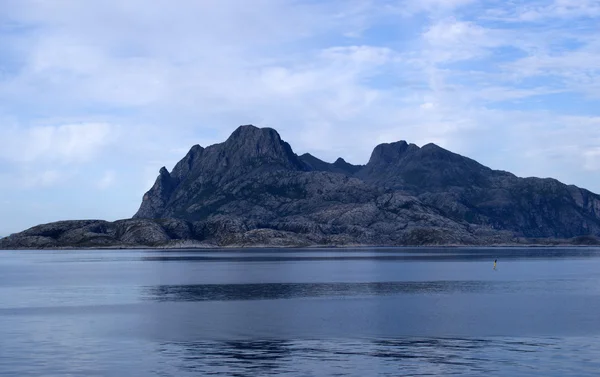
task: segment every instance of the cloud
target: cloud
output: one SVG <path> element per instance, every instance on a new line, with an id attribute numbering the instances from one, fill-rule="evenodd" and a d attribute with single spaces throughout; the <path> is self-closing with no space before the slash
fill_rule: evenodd
<path id="1" fill-rule="evenodd" d="M 7 146 L 0 151 L 0 157 L 6 160 L 19 163 L 32 163 L 36 162 L 51 163 L 82 163 L 91 159 L 104 147 L 116 137 L 117 127 L 112 125 L 100 123 L 84 123 L 80 124 L 69 124 L 54 126 L 36 126 L 28 128 L 18 127 L 12 127 L 0 130 L 0 134 Z"/>
<path id="2" fill-rule="evenodd" d="M 511 71 L 514 76 L 522 78 L 528 78 L 535 77 L 544 78 L 556 87 L 564 90 L 583 94 L 587 96 L 596 98 L 600 97 L 600 48 L 600 38 L 579 48 L 559 53 L 539 53 L 525 57 L 505 65 L 505 69 Z"/>
<path id="3" fill-rule="evenodd" d="M 151 7 L 140 1 L 132 1 L 124 5 L 120 2 L 112 1 L 81 6 L 74 2 L 64 2 L 52 5 L 24 0 L 13 4 L 15 22 L 44 29 L 44 33 L 20 36 L 22 41 L 31 43 L 32 48 L 24 52 L 26 63 L 18 76 L 13 80 L 23 91 L 23 95 L 34 95 L 42 90 L 57 93 L 55 100 L 63 106 L 73 99 L 114 106 L 141 106 L 178 100 L 193 90 L 195 95 L 219 96 L 219 83 L 228 89 L 240 80 L 249 81 L 257 62 L 283 58 L 275 47 L 312 38 L 316 33 L 333 30 L 341 33 L 354 23 L 355 13 L 344 11 L 346 7 L 334 2 L 321 5 L 317 3 L 258 0 L 250 7 L 243 7 L 239 1 L 182 1 L 177 8 L 164 1 L 155 1 Z M 172 25 L 163 31 L 155 25 Z M 107 30 L 104 21 L 108 19 L 112 20 Z"/>
<path id="4" fill-rule="evenodd" d="M 5 190 L 13 190 L 17 191 L 40 190 L 49 189 L 63 185 L 68 177 L 70 176 L 70 172 L 64 170 L 40 168 L 41 169 L 28 169 L 8 174 L 6 173 L 0 174 L 0 191 Z M 7 202 L 12 202 L 11 200 L 7 200 Z"/>
<path id="5" fill-rule="evenodd" d="M 540 21 L 546 19 L 567 19 L 581 17 L 594 17 L 600 15 L 600 4 L 595 0 L 555 0 L 549 4 L 543 2 L 525 7 L 517 14 L 520 21 Z"/>
<path id="6" fill-rule="evenodd" d="M 445 19 L 433 24 L 423 35 L 423 37 L 431 51 L 429 55 L 434 61 L 447 63 L 452 61 L 479 58 L 484 54 L 489 52 L 488 49 L 504 45 L 509 43 L 501 31 L 480 26 L 472 22 L 466 21 L 460 21 L 453 18 Z"/>
<path id="7" fill-rule="evenodd" d="M 600 93 L 600 39 L 596 32 L 599 17 L 597 1 L 536 0 L 525 3 L 465 0 L 328 0 L 255 0 L 251 6 L 240 0 L 179 1 L 176 6 L 166 1 L 51 2 L 28 0 L 7 0 L 0 14 L 0 93 L 0 173 L 4 182 L 15 182 L 40 190 L 36 195 L 50 195 L 58 187 L 65 196 L 76 197 L 80 191 L 104 189 L 103 196 L 88 205 L 84 196 L 69 215 L 83 217 L 121 217 L 134 214 L 142 193 L 155 181 L 160 166 L 171 168 L 193 144 L 209 145 L 224 140 L 238 125 L 252 123 L 276 128 L 298 153 L 310 152 L 331 162 L 340 156 L 354 163 L 366 163 L 375 144 L 403 139 L 422 145 L 431 141 L 495 167 L 514 171 L 519 175 L 548 175 L 600 191 L 600 179 L 588 173 L 598 168 L 598 97 Z M 17 204 L 18 193 L 4 184 L 0 193 Z M 64 208 L 72 208 L 66 198 Z"/>
<path id="8" fill-rule="evenodd" d="M 407 16 L 411 16 L 422 13 L 432 14 L 435 16 L 446 15 L 458 9 L 478 2 L 478 0 L 407 0 L 398 2 L 390 7 L 400 14 Z"/>

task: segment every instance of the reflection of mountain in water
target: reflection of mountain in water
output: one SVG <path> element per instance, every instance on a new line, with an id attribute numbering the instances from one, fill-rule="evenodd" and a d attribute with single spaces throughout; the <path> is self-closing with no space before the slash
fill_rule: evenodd
<path id="1" fill-rule="evenodd" d="M 264 340 L 262 341 L 248 341 L 204 342 L 169 343 L 161 345 L 161 352 L 176 355 L 181 364 L 178 369 L 194 373 L 206 373 L 212 375 L 243 376 L 253 376 L 279 374 L 287 372 L 281 365 L 293 358 L 292 351 L 290 347 L 290 342 L 279 340 Z"/>
<path id="2" fill-rule="evenodd" d="M 240 300 L 266 300 L 300 298 L 321 297 L 371 296 L 376 295 L 445 293 L 468 292 L 488 292 L 495 289 L 494 285 L 503 284 L 486 281 L 426 281 L 424 282 L 380 282 L 358 283 L 273 283 L 251 284 L 210 284 L 188 285 L 164 285 L 148 287 L 144 290 L 144 295 L 147 299 L 159 301 L 217 301 Z"/>
<path id="3" fill-rule="evenodd" d="M 532 281 L 525 284 L 518 281 L 480 281 L 476 280 L 466 281 L 416 281 L 345 283 L 269 283 L 247 284 L 206 284 L 184 285 L 161 285 L 144 287 L 142 291 L 142 297 L 147 300 L 163 302 L 226 301 L 247 300 L 275 300 L 284 299 L 354 297 L 395 295 L 438 295 L 480 293 L 540 293 L 551 292 L 555 294 L 564 293 L 574 290 L 597 294 L 598 286 L 590 285 L 588 280 L 550 279 L 548 280 Z"/>
<path id="4" fill-rule="evenodd" d="M 168 343 L 162 345 L 162 352 L 167 353 L 178 360 L 176 368 L 183 372 L 202 374 L 237 376 L 274 375 L 310 376 L 321 375 L 358 376 L 378 375 L 385 376 L 410 375 L 504 375 L 514 375 L 525 368 L 531 370 L 532 374 L 549 370 L 553 358 L 565 352 L 572 355 L 577 342 L 562 342 L 557 339 L 501 338 L 468 339 L 462 338 L 403 338 L 398 339 L 332 340 L 308 340 L 296 341 L 278 340 Z M 582 361 L 578 366 L 580 372 L 590 372 L 592 365 L 583 360 L 586 356 L 573 356 Z M 506 359 L 512 360 L 508 365 Z"/>
<path id="5" fill-rule="evenodd" d="M 268 254 L 260 252 L 245 251 L 237 253 L 228 254 L 221 252 L 196 252 L 189 254 L 162 253 L 157 255 L 145 255 L 140 258 L 144 261 L 179 262 L 287 262 L 310 261 L 488 261 L 492 262 L 501 254 L 502 260 L 516 260 L 539 259 L 554 260 L 558 258 L 566 259 L 585 258 L 597 258 L 600 254 L 600 250 L 596 248 L 505 248 L 501 249 L 487 248 L 449 248 L 427 249 L 415 251 L 400 249 L 391 251 L 372 249 L 359 249 L 340 249 L 337 254 L 306 250 L 301 253 L 288 252 L 280 249 Z"/>

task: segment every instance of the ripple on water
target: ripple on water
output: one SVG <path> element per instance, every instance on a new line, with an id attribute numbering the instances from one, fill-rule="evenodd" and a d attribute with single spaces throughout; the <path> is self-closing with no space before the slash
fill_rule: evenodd
<path id="1" fill-rule="evenodd" d="M 598 339 L 582 338 L 550 338 L 532 339 L 495 338 L 479 339 L 455 338 L 406 338 L 401 339 L 322 340 L 285 341 L 281 340 L 174 343 L 160 345 L 160 352 L 170 360 L 169 365 L 173 370 L 211 375 L 272 375 L 313 376 L 322 375 L 355 376 L 375 375 L 386 376 L 408 375 L 421 376 L 429 375 L 504 376 L 532 376 L 595 375 L 600 365 L 594 358 L 600 350 Z M 560 360 L 568 358 L 568 362 L 556 361 Z"/>

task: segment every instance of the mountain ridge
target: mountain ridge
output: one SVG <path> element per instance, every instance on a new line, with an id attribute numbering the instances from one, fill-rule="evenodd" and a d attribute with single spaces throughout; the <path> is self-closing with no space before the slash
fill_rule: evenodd
<path id="1" fill-rule="evenodd" d="M 376 145 L 366 165 L 351 165 L 341 157 L 331 164 L 307 153 L 298 156 L 274 129 L 245 125 L 237 128 L 224 142 L 205 147 L 195 144 L 170 172 L 163 166 L 154 184 L 144 195 L 139 209 L 131 219 L 112 225 L 108 223 L 89 228 L 89 224 L 75 222 L 70 225 L 80 230 L 48 238 L 43 227 L 13 235 L 0 241 L 0 248 L 41 244 L 59 247 L 75 242 L 80 245 L 91 245 L 111 239 L 106 245 L 130 244 L 132 239 L 143 243 L 143 238 L 129 237 L 123 227 L 146 229 L 150 245 L 191 242 L 222 246 L 233 245 L 429 245 L 470 245 L 515 244 L 534 239 L 559 240 L 589 237 L 591 244 L 600 234 L 600 196 L 572 185 L 566 185 L 554 179 L 520 178 L 509 172 L 491 169 L 473 160 L 430 143 L 419 147 L 404 140 Z M 85 236 L 95 241 L 87 243 Z"/>

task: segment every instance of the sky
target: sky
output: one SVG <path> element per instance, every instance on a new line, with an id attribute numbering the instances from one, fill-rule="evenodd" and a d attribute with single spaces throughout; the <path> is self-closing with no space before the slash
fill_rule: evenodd
<path id="1" fill-rule="evenodd" d="M 431 142 L 474 159 L 492 168 L 510 171 L 520 176 L 553 177 L 600 194 L 600 0 L 181 0 L 175 1 L 157 0 L 0 0 L 0 237 L 42 223 L 67 219 L 116 219 L 132 217 L 163 165 L 170 170 L 194 144 L 206 146 L 223 141 L 241 124 L 276 128 L 297 154 L 310 153 L 331 163 L 339 156 L 354 164 L 364 164 L 378 143 L 405 140 L 421 145 Z"/>

